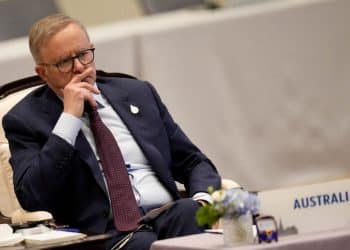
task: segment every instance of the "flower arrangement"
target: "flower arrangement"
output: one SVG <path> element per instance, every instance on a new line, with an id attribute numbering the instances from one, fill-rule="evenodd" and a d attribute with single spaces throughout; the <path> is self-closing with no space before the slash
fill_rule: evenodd
<path id="1" fill-rule="evenodd" d="M 256 195 L 247 191 L 237 188 L 226 190 L 221 189 L 214 191 L 213 187 L 209 187 L 208 190 L 209 193 L 213 199 L 213 203 L 203 206 L 199 208 L 196 214 L 196 219 L 199 225 L 207 225 L 211 226 L 215 224 L 221 217 L 230 218 L 238 217 L 248 213 L 255 214 L 258 212 L 259 206 L 259 202 Z"/>

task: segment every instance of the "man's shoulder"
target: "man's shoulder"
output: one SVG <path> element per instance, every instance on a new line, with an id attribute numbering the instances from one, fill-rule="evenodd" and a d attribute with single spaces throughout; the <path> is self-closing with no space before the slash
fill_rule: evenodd
<path id="1" fill-rule="evenodd" d="M 140 80 L 134 77 L 114 76 L 97 76 L 97 80 L 95 80 L 99 83 L 115 86 L 117 88 L 121 88 L 126 90 L 130 90 L 136 88 L 143 88 L 146 87 L 147 89 L 149 84 L 146 81 Z"/>
<path id="2" fill-rule="evenodd" d="M 115 78 L 128 79 L 132 79 L 137 80 L 137 77 L 129 74 L 117 72 L 106 72 L 102 70 L 96 70 L 97 79 L 98 78 Z"/>
<path id="3" fill-rule="evenodd" d="M 40 100 L 41 96 L 43 96 L 48 90 L 47 84 L 42 86 L 35 87 L 30 91 L 28 92 L 26 91 L 14 93 L 11 95 L 17 95 L 18 97 L 18 101 L 12 108 L 11 107 L 7 113 L 7 114 L 20 112 L 21 114 L 25 115 L 25 112 L 22 111 L 34 108 L 36 103 Z"/>

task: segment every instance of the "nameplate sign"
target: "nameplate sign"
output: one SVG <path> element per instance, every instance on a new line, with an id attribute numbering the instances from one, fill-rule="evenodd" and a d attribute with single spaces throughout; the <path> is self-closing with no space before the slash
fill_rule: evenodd
<path id="1" fill-rule="evenodd" d="M 344 179 L 335 181 L 309 185 L 273 190 L 259 192 L 258 196 L 261 204 L 260 213 L 264 215 L 270 215 L 274 216 L 281 232 L 286 234 L 314 232 L 339 228 L 350 227 L 350 179 Z"/>

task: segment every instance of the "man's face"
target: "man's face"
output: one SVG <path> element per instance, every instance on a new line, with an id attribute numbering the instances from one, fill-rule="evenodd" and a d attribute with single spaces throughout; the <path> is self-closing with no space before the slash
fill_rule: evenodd
<path id="1" fill-rule="evenodd" d="M 42 63 L 47 64 L 56 64 L 65 59 L 75 56 L 84 50 L 92 48 L 93 46 L 85 33 L 78 25 L 70 24 L 48 40 L 40 50 L 40 58 Z M 78 59 L 74 59 L 74 63 L 71 71 L 66 73 L 61 73 L 57 67 L 50 65 L 37 65 L 35 69 L 41 78 L 46 81 L 56 94 L 63 96 L 62 91 L 65 86 L 69 83 L 74 76 L 81 73 L 89 68 L 92 68 L 90 75 L 82 81 L 92 84 L 96 81 L 96 70 L 94 62 L 84 66 Z"/>

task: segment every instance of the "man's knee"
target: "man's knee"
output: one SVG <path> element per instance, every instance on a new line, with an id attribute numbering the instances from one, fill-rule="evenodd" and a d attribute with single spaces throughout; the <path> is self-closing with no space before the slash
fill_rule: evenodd
<path id="1" fill-rule="evenodd" d="M 169 238 L 173 237 L 180 236 L 202 232 L 204 230 L 199 226 L 198 226 L 195 220 L 195 214 L 199 207 L 198 203 L 192 200 L 193 199 L 185 199 L 177 200 L 171 208 L 166 212 L 156 219 L 154 224 L 155 230 L 158 234 L 159 239 Z"/>
<path id="2" fill-rule="evenodd" d="M 190 198 L 186 198 L 178 200 L 177 200 L 174 205 L 179 214 L 181 214 L 185 216 L 191 216 L 192 219 L 199 207 L 199 205 L 197 202 Z"/>

